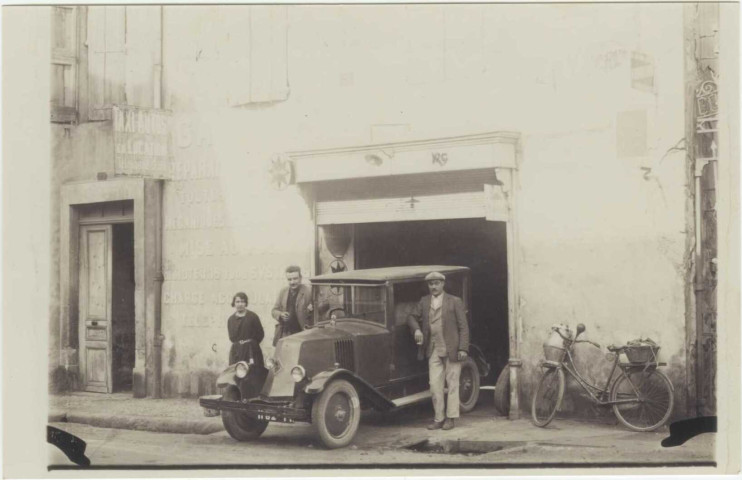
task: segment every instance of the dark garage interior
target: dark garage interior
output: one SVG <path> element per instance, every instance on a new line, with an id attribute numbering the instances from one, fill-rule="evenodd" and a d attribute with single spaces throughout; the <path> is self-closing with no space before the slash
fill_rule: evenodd
<path id="1" fill-rule="evenodd" d="M 471 297 L 472 339 L 483 351 L 492 368 L 484 384 L 494 384 L 500 371 L 506 366 L 509 357 L 506 223 L 474 219 L 435 220 L 355 224 L 355 265 L 356 269 L 429 264 L 465 266 L 471 268 L 472 288 Z"/>

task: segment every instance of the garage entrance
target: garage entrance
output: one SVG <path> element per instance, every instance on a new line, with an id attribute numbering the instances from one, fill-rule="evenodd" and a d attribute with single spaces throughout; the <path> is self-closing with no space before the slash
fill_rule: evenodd
<path id="1" fill-rule="evenodd" d="M 315 247 L 312 273 L 326 273 L 352 269 L 409 265 L 436 264 L 468 266 L 472 274 L 471 304 L 472 334 L 492 367 L 485 383 L 492 385 L 505 367 L 509 373 L 509 418 L 519 419 L 518 371 L 521 365 L 519 333 L 522 329 L 518 308 L 518 266 L 515 253 L 518 245 L 517 212 L 517 173 L 520 156 L 520 135 L 513 132 L 490 132 L 474 135 L 286 153 L 273 162 L 278 166 L 283 162 L 309 207 L 314 225 Z"/>
<path id="2" fill-rule="evenodd" d="M 354 224 L 355 268 L 360 269 L 408 265 L 452 265 L 470 267 L 472 276 L 471 309 L 472 327 L 471 336 L 482 350 L 492 368 L 486 382 L 493 385 L 501 370 L 507 365 L 509 353 L 506 224 L 478 218 L 470 219 L 456 219 Z"/>

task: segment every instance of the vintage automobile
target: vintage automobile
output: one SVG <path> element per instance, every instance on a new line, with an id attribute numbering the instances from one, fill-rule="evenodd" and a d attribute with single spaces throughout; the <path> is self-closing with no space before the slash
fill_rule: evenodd
<path id="1" fill-rule="evenodd" d="M 216 381 L 224 394 L 200 397 L 200 404 L 207 416 L 221 415 L 226 430 L 234 438 L 241 441 L 254 440 L 263 433 L 269 422 L 311 422 L 325 447 L 336 448 L 349 445 L 358 430 L 362 408 L 368 407 L 388 411 L 430 399 L 427 360 L 417 360 L 418 349 L 407 323 L 408 313 L 428 291 L 424 278 L 431 270 L 446 274 L 446 291 L 462 298 L 469 317 L 470 272 L 467 267 L 445 266 L 409 266 L 359 270 L 322 275 L 311 278 L 314 310 L 314 326 L 278 341 L 273 358 L 266 359 L 266 368 L 257 368 L 247 361 L 229 366 Z M 472 344 L 469 351 L 470 356 L 462 367 L 459 392 L 462 412 L 473 410 L 479 396 L 480 378 L 488 374 L 489 366 L 479 348 Z"/>

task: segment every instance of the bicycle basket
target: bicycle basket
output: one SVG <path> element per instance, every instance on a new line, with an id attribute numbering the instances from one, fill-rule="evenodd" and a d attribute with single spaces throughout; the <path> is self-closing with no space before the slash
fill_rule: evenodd
<path id="1" fill-rule="evenodd" d="M 563 361 L 566 351 L 564 348 L 553 346 L 548 345 L 544 345 L 543 348 L 546 361 L 560 363 Z"/>
<path id="2" fill-rule="evenodd" d="M 625 350 L 625 353 L 630 363 L 657 363 L 657 353 L 660 347 L 655 345 L 628 345 Z"/>
<path id="3" fill-rule="evenodd" d="M 564 347 L 564 340 L 562 336 L 563 335 L 571 339 L 571 333 L 567 327 L 563 327 L 559 325 L 552 326 L 551 334 L 543 344 L 543 349 L 546 361 L 560 363 L 563 361 L 566 354 L 566 350 Z M 560 336 L 560 329 L 563 329 L 565 333 Z"/>

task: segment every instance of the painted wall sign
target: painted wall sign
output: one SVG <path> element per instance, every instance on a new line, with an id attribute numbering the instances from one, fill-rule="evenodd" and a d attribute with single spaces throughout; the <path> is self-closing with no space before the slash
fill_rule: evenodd
<path id="1" fill-rule="evenodd" d="M 697 99 L 698 117 L 706 117 L 715 116 L 718 112 L 718 96 L 716 84 L 712 81 L 706 81 L 701 84 L 696 93 Z"/>
<path id="2" fill-rule="evenodd" d="M 445 166 L 448 161 L 448 155 L 446 152 L 440 153 L 442 152 L 433 152 L 432 155 L 432 162 L 433 164 L 437 164 L 441 166 Z"/>
<path id="3" fill-rule="evenodd" d="M 711 81 L 705 81 L 696 89 L 696 159 L 701 160 L 700 165 L 705 161 L 712 161 L 717 159 L 718 103 L 718 95 L 716 82 Z"/>
<path id="4" fill-rule="evenodd" d="M 165 110 L 141 108 L 125 106 L 114 106 L 112 111 L 114 140 L 114 170 L 116 175 L 139 176 L 170 179 L 172 173 L 173 159 L 171 135 L 170 131 L 171 113 Z"/>

